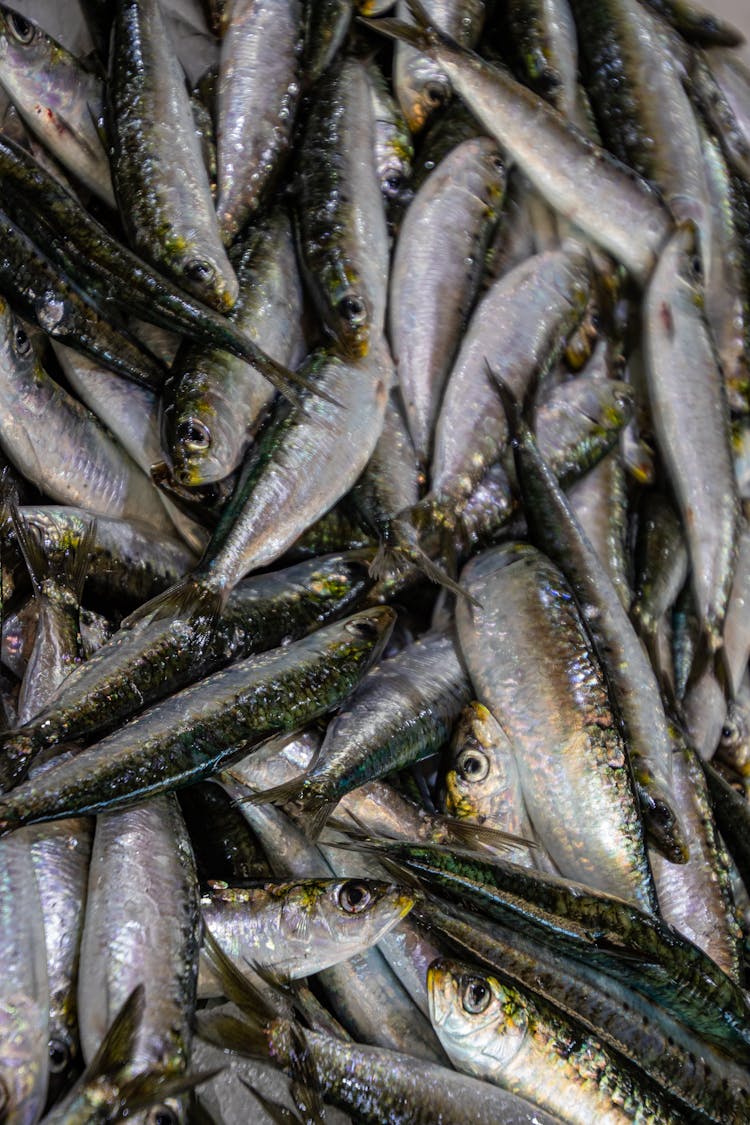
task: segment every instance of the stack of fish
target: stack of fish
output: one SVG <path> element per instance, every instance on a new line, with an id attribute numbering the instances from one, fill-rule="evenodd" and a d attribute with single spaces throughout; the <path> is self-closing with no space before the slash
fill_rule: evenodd
<path id="1" fill-rule="evenodd" d="M 750 1119 L 750 527 L 750 74 L 738 59 L 739 32 L 686 0 L 221 0 L 175 9 L 165 0 L 82 0 L 76 56 L 22 12 L 0 6 L 0 592 L 0 1116 L 9 1125 L 100 1122 L 352 1121 L 371 1125 L 745 1123 Z"/>

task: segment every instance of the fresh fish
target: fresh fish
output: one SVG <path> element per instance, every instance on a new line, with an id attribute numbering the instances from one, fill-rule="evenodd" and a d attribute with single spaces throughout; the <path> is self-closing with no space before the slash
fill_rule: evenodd
<path id="1" fill-rule="evenodd" d="M 213 307 L 225 311 L 233 306 L 239 286 L 220 239 L 213 202 L 183 76 L 158 0 L 128 0 L 117 5 L 110 58 L 109 99 L 112 177 L 121 218 L 134 248 L 181 285 Z"/>
<path id="2" fill-rule="evenodd" d="M 707 11 L 698 5 L 694 5 L 690 0 L 646 0 L 647 5 L 671 24 L 689 41 L 704 45 L 729 46 L 736 46 L 744 42 L 744 37 L 740 31 L 717 14 Z"/>
<path id="3" fill-rule="evenodd" d="M 647 291 L 644 306 L 644 337 L 649 396 L 657 440 L 685 529 L 692 568 L 692 585 L 705 642 L 711 652 L 721 647 L 723 626 L 735 566 L 739 526 L 739 505 L 729 443 L 727 405 L 712 341 L 703 316 L 700 263 L 695 256 L 695 231 L 690 225 L 680 227 L 666 246 Z"/>
<path id="4" fill-rule="evenodd" d="M 373 27 L 413 46 L 441 68 L 470 109 L 551 206 L 625 266 L 639 283 L 645 284 L 654 266 L 659 252 L 672 227 L 668 212 L 642 181 L 565 121 L 555 109 L 498 68 L 483 62 L 434 29 L 419 0 L 405 0 L 420 22 L 417 28 L 387 19 L 372 22 Z"/>
<path id="5" fill-rule="evenodd" d="M 242 972 L 249 963 L 287 980 L 312 974 L 351 957 L 377 942 L 408 913 L 415 901 L 413 895 L 394 885 L 369 880 L 319 881 L 267 884 L 263 887 L 242 889 L 222 885 L 211 888 L 201 901 L 202 919 L 216 941 Z M 221 985 L 202 971 L 199 987 L 201 996 L 221 995 Z"/>
<path id="6" fill-rule="evenodd" d="M 354 0 L 319 0 L 306 4 L 304 44 L 305 44 L 304 57 L 305 75 L 310 86 L 314 85 L 328 68 L 337 54 L 348 33 L 354 10 Z"/>
<path id="7" fill-rule="evenodd" d="M 17 108 L 27 126 L 49 149 L 68 171 L 111 206 L 115 204 L 106 143 L 102 127 L 104 108 L 104 85 L 101 79 L 24 14 L 2 5 L 0 9 L 0 83 Z"/>
<path id="8" fill-rule="evenodd" d="M 319 84 L 317 97 L 307 116 L 299 157 L 296 217 L 302 264 L 322 316 L 341 350 L 353 357 L 362 357 L 378 347 L 384 327 L 387 296 L 388 242 L 384 205 L 375 166 L 375 119 L 367 69 L 357 59 L 349 58 L 329 69 Z"/>
<path id="9" fill-rule="evenodd" d="M 299 0 L 233 0 L 225 33 L 222 39 L 217 96 L 217 149 L 218 171 L 216 211 L 223 240 L 229 245 L 259 207 L 290 145 L 299 93 L 303 22 L 303 3 Z"/>
<path id="10" fill-rule="evenodd" d="M 258 461 L 243 474 L 198 568 L 156 605 L 147 605 L 139 614 L 166 613 L 177 602 L 191 608 L 197 605 L 223 606 L 236 583 L 245 575 L 278 559 L 312 523 L 326 513 L 353 485 L 368 462 L 380 435 L 392 374 L 392 363 L 383 344 L 358 361 L 348 361 L 328 352 L 316 352 L 305 364 L 318 393 L 311 393 L 266 433 Z"/>
<path id="11" fill-rule="evenodd" d="M 340 703 L 380 654 L 396 616 L 392 610 L 381 606 L 325 627 L 308 638 L 236 664 L 169 698 L 90 748 L 61 760 L 0 798 L 0 825 L 7 831 L 22 824 L 88 813 L 114 810 L 213 775 L 270 734 L 304 724 Z"/>
<path id="12" fill-rule="evenodd" d="M 34 874 L 29 837 L 22 833 L 18 837 L 0 842 L 0 955 L 3 967 L 2 984 L 0 988 L 0 1087 L 3 1097 L 3 1113 L 10 1125 L 33 1125 L 41 1117 L 46 1097 L 48 1073 L 50 997 L 45 954 L 45 936 L 41 902 Z"/>
<path id="13" fill-rule="evenodd" d="M 503 729 L 487 708 L 474 700 L 465 707 L 455 728 L 443 783 L 445 788 L 444 809 L 450 816 L 496 829 L 524 839 L 533 839 L 534 834 L 525 806 L 513 749 Z M 507 858 L 523 865 L 536 866 L 536 851 L 525 848 L 510 849 L 506 854 Z"/>
<path id="14" fill-rule="evenodd" d="M 84 1060 L 90 1065 L 111 1021 L 138 982 L 145 987 L 144 1007 L 126 1069 L 133 1076 L 155 1070 L 163 1074 L 181 1074 L 188 1066 L 197 981 L 199 944 L 199 895 L 193 855 L 175 796 L 163 795 L 133 809 L 101 815 L 97 820 L 92 853 L 78 984 L 78 1007 Z"/>
<path id="15" fill-rule="evenodd" d="M 162 429 L 176 480 L 193 488 L 224 479 L 238 467 L 269 409 L 274 389 L 259 370 L 224 350 L 191 345 L 181 348 L 164 388 L 162 406 Z M 264 220 L 257 221 L 249 235 L 231 253 L 241 289 L 230 318 L 240 330 L 283 367 L 295 367 L 305 352 L 301 321 L 302 292 L 289 219 L 283 209 L 277 208 Z"/>
<path id="16" fill-rule="evenodd" d="M 451 79 L 440 60 L 421 57 L 405 42 L 399 42 L 396 47 L 394 67 L 394 87 L 409 127 L 413 133 L 420 131 L 434 112 L 448 101 L 451 95 Z M 437 27 L 465 47 L 474 47 L 480 35 L 484 24 L 487 6 L 483 0 L 427 0 L 426 12 Z M 407 19 L 410 12 L 409 6 L 400 0 L 397 10 L 398 19 Z"/>
<path id="17" fill-rule="evenodd" d="M 446 379 L 479 286 L 486 248 L 503 200 L 505 164 L 494 142 L 481 136 L 463 142 L 451 151 L 430 174 L 405 213 L 396 245 L 389 292 L 389 323 L 390 339 L 412 440 L 420 463 L 428 465 L 434 428 Z"/>
<path id="18" fill-rule="evenodd" d="M 570 584 L 610 690 L 613 713 L 620 730 L 649 839 L 674 863 L 686 862 L 686 845 L 671 803 L 672 748 L 658 681 L 649 660 L 605 569 L 582 530 L 554 476 L 542 458 L 535 441 L 505 389 L 500 387 L 513 432 L 513 450 L 531 538 L 558 565 Z"/>
<path id="19" fill-rule="evenodd" d="M 315 837 L 341 797 L 365 781 L 381 777 L 435 752 L 443 745 L 460 710 L 470 697 L 470 686 L 451 634 L 437 632 L 426 634 L 396 655 L 372 668 L 343 710 L 330 723 L 319 752 L 310 769 L 300 776 L 254 798 L 256 802 L 284 802 L 298 797 L 309 814 L 310 834 Z"/>
<path id="20" fill-rule="evenodd" d="M 367 69 L 375 118 L 375 153 L 376 171 L 386 203 L 392 207 L 409 200 L 411 196 L 409 185 L 414 149 L 411 135 L 402 113 L 390 91 L 383 73 L 374 62 L 368 62 Z"/>
<path id="21" fill-rule="evenodd" d="M 428 980 L 432 1023 L 453 1064 L 460 1070 L 487 1079 L 549 1111 L 571 1125 L 587 1125 L 594 1120 L 617 1125 L 632 1121 L 671 1125 L 676 1119 L 668 1104 L 593 1035 L 582 1036 L 578 1027 L 560 1010 L 466 964 L 440 960 L 429 967 Z"/>
<path id="22" fill-rule="evenodd" d="M 736 982 L 741 983 L 741 933 L 736 919 L 730 886 L 728 857 L 713 820 L 705 778 L 696 753 L 675 730 L 674 779 L 673 792 L 677 813 L 685 829 L 690 853 L 686 865 L 673 865 L 659 855 L 652 855 L 651 862 L 662 917 L 702 949 Z"/>
<path id="23" fill-rule="evenodd" d="M 656 909 L 655 894 L 646 854 L 644 836 L 626 752 L 610 702 L 605 681 L 569 587 L 556 567 L 530 545 L 511 543 L 478 556 L 465 567 L 460 581 L 478 605 L 457 604 L 456 614 L 459 642 L 478 698 L 497 717 L 514 748 L 525 803 L 536 837 L 564 876 L 635 903 L 647 911 Z"/>

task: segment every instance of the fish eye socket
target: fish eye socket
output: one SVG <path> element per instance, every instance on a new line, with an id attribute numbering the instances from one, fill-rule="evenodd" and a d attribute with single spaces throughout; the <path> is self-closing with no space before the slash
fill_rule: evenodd
<path id="1" fill-rule="evenodd" d="M 483 754 L 474 749 L 467 749 L 460 754 L 457 763 L 457 768 L 462 777 L 468 782 L 478 782 L 485 779 L 488 775 L 490 767 L 489 759 Z"/>
<path id="2" fill-rule="evenodd" d="M 31 342 L 26 332 L 21 328 L 17 328 L 14 335 L 14 345 L 16 353 L 20 356 L 25 356 L 29 354 L 31 350 Z"/>
<path id="3" fill-rule="evenodd" d="M 384 182 L 385 193 L 390 197 L 397 197 L 404 183 L 404 179 L 403 175 L 397 172 L 390 172 Z"/>
<path id="4" fill-rule="evenodd" d="M 66 1068 L 69 1062 L 69 1051 L 67 1045 L 58 1039 L 51 1039 L 49 1045 L 49 1068 L 52 1074 L 59 1074 Z"/>
<path id="5" fill-rule="evenodd" d="M 202 452 L 208 449 L 211 443 L 210 431 L 203 423 L 193 418 L 189 418 L 179 424 L 176 430 L 177 440 L 191 452 Z"/>
<path id="6" fill-rule="evenodd" d="M 364 322 L 366 318 L 366 307 L 364 301 L 359 297 L 355 295 L 347 295 L 338 302 L 337 310 L 342 317 L 351 324 L 358 325 Z"/>
<path id="7" fill-rule="evenodd" d="M 7 18 L 7 22 L 9 29 L 16 40 L 25 45 L 31 42 L 34 36 L 36 30 L 34 24 L 17 13 L 8 13 Z"/>
<path id="8" fill-rule="evenodd" d="M 208 283 L 214 278 L 214 270 L 210 263 L 204 260 L 194 259 L 185 264 L 184 271 L 185 275 L 191 280 L 200 283 Z"/>
<path id="9" fill-rule="evenodd" d="M 166 1105 L 158 1105 L 150 1109 L 146 1116 L 147 1125 L 178 1125 L 177 1115 L 173 1109 Z"/>
<path id="10" fill-rule="evenodd" d="M 447 99 L 447 91 L 443 85 L 437 82 L 432 81 L 425 84 L 425 95 L 429 103 L 433 106 L 438 107 L 444 104 Z"/>
<path id="11" fill-rule="evenodd" d="M 703 268 L 701 259 L 699 255 L 695 254 L 691 260 L 691 267 L 694 274 L 697 278 L 702 278 L 703 274 Z"/>
<path id="12" fill-rule="evenodd" d="M 492 998 L 492 993 L 489 984 L 481 978 L 473 977 L 465 981 L 463 986 L 462 1003 L 464 1010 L 470 1014 L 480 1014 L 488 1008 Z"/>
<path id="13" fill-rule="evenodd" d="M 362 912 L 367 908 L 372 899 L 371 891 L 364 883 L 353 881 L 343 884 L 339 891 L 338 898 L 339 905 L 346 913 L 355 914 Z"/>

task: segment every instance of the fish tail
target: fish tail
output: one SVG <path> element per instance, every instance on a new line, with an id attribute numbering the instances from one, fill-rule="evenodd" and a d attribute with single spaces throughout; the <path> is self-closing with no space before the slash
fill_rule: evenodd
<path id="1" fill-rule="evenodd" d="M 131 1061 L 137 1037 L 143 1018 L 145 1003 L 145 987 L 141 983 L 130 994 L 115 1017 L 85 1073 L 85 1080 L 90 1081 L 99 1077 L 116 1077 Z"/>
<path id="2" fill-rule="evenodd" d="M 197 577 L 188 575 L 176 584 L 149 600 L 123 620 L 121 627 L 130 629 L 143 620 L 184 619 L 200 625 L 200 631 L 208 635 L 213 628 L 224 607 L 225 596 L 210 588 Z"/>
<path id="3" fill-rule="evenodd" d="M 21 514 L 15 502 L 10 503 L 10 518 L 15 536 L 27 567 L 34 592 L 37 596 L 42 592 L 45 581 L 52 579 L 64 586 L 80 602 L 95 541 L 96 521 L 93 517 L 87 521 L 83 535 L 77 545 L 66 551 L 61 565 L 53 556 L 46 553 L 41 535 L 37 529 L 29 526 Z"/>
<path id="4" fill-rule="evenodd" d="M 144 1109 L 154 1104 L 190 1091 L 219 1074 L 225 1068 L 221 1066 L 209 1070 L 177 1075 L 167 1075 L 157 1072 L 148 1072 L 137 1076 L 120 1085 L 121 1099 L 131 1113 Z"/>
<path id="5" fill-rule="evenodd" d="M 313 807 L 303 809 L 300 818 L 305 834 L 311 843 L 316 843 L 339 801 L 321 801 Z"/>

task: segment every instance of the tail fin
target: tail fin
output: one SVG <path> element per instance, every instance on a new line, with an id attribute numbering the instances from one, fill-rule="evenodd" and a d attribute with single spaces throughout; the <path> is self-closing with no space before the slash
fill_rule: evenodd
<path id="1" fill-rule="evenodd" d="M 52 578 L 72 593 L 76 601 L 80 602 L 96 537 L 96 521 L 93 517 L 87 522 L 84 532 L 77 546 L 66 552 L 61 567 L 44 549 L 41 534 L 27 524 L 15 503 L 10 505 L 10 517 L 16 539 L 25 561 L 35 595 L 42 594 L 44 582 Z"/>
<path id="2" fill-rule="evenodd" d="M 131 1061 L 137 1035 L 142 1022 L 145 1005 L 145 987 L 139 984 L 131 993 L 117 1014 L 96 1053 L 80 1080 L 83 1085 L 103 1076 L 116 1077 Z"/>
<path id="3" fill-rule="evenodd" d="M 394 543 L 390 553 L 399 553 L 418 567 L 429 580 L 445 588 L 458 597 L 467 600 L 473 605 L 481 609 L 480 603 L 427 554 L 419 541 L 418 532 L 405 516 L 398 516 L 392 524 Z"/>
<path id="4" fill-rule="evenodd" d="M 393 18 L 379 19 L 360 18 L 361 23 L 395 40 L 404 42 L 424 53 L 428 53 L 442 41 L 451 42 L 435 26 L 420 0 L 407 0 L 407 5 L 414 24 Z"/>

